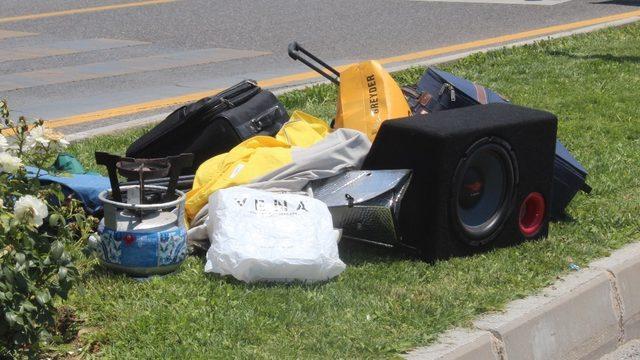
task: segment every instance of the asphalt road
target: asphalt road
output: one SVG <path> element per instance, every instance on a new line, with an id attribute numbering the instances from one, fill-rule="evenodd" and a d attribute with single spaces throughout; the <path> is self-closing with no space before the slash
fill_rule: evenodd
<path id="1" fill-rule="evenodd" d="M 153 0 L 139 5 L 142 0 L 89 1 L 82 0 L 1 0 L 0 5 L 0 98 L 6 98 L 17 114 L 48 119 L 56 119 L 227 86 L 243 78 L 265 79 L 306 71 L 304 67 L 288 58 L 285 48 L 290 41 L 297 40 L 332 64 L 344 64 L 363 59 L 376 59 L 593 18 L 640 9 L 640 1 L 610 0 L 490 0 L 473 2 L 390 0 L 235 0 Z M 154 113 L 163 109 L 154 109 L 113 120 L 105 119 L 62 129 L 73 132 Z M 136 6 L 119 7 L 122 3 Z"/>

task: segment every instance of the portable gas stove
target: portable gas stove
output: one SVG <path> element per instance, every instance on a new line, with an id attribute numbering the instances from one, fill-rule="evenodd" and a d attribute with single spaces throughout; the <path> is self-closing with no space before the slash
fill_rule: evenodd
<path id="1" fill-rule="evenodd" d="M 103 264 L 113 270 L 137 276 L 165 274 L 174 271 L 187 256 L 187 233 L 184 221 L 185 193 L 176 189 L 180 173 L 183 168 L 191 166 L 193 159 L 192 153 L 158 159 L 133 159 L 100 152 L 95 152 L 96 163 L 107 167 L 111 185 L 111 189 L 98 194 L 104 206 L 104 217 L 101 221 L 98 230 L 100 237 L 96 244 L 98 255 Z M 145 185 L 147 180 L 169 177 L 167 186 Z M 136 179 L 137 184 L 121 186 L 118 180 L 118 174 L 130 180 Z"/>

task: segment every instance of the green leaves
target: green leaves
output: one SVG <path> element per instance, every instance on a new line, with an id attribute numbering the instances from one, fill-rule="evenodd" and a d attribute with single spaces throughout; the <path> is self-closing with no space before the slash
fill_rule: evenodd
<path id="1" fill-rule="evenodd" d="M 36 301 L 42 306 L 44 306 L 48 304 L 51 300 L 51 296 L 48 290 L 45 289 L 45 290 L 38 292 L 38 294 L 36 296 Z"/>
<path id="2" fill-rule="evenodd" d="M 16 264 L 20 265 L 24 265 L 26 262 L 26 257 L 24 253 L 17 253 L 14 255 L 15 261 L 16 259 Z"/>
<path id="3" fill-rule="evenodd" d="M 1 213 L 0 216 L 0 229 L 4 232 L 8 231 L 11 227 L 12 216 L 10 214 L 6 213 Z"/>
<path id="4" fill-rule="evenodd" d="M 54 228 L 59 227 L 63 227 L 67 224 L 63 216 L 59 214 L 53 213 L 55 214 L 50 215 L 49 220 L 49 225 Z"/>
<path id="5" fill-rule="evenodd" d="M 22 310 L 28 312 L 35 312 L 37 309 L 30 301 L 26 300 L 22 302 L 20 307 L 21 309 Z"/>
<path id="6" fill-rule="evenodd" d="M 6 312 L 5 314 L 5 318 L 9 325 L 11 327 L 15 326 L 18 320 L 18 315 L 12 312 Z"/>
<path id="7" fill-rule="evenodd" d="M 58 279 L 61 283 L 62 282 L 66 281 L 68 272 L 68 269 L 65 267 L 60 267 L 58 271 Z"/>
<path id="8" fill-rule="evenodd" d="M 3 267 L 2 271 L 3 273 L 3 282 L 7 284 L 8 286 L 12 286 L 14 283 L 14 274 L 12 270 L 8 267 Z"/>
<path id="9" fill-rule="evenodd" d="M 55 261 L 59 260 L 64 252 L 64 245 L 59 241 L 55 241 L 51 246 L 50 254 L 51 258 Z"/>

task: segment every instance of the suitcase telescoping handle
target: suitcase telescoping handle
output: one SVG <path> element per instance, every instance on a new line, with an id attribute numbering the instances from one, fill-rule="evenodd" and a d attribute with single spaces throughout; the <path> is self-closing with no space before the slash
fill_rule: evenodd
<path id="1" fill-rule="evenodd" d="M 339 78 L 340 74 L 337 70 L 330 66 L 320 59 L 305 49 L 298 43 L 294 41 L 288 45 L 288 53 L 290 57 L 294 60 L 300 61 L 326 78 L 338 86 L 340 83 Z M 324 68 L 324 69 L 321 68 L 309 60 L 310 59 Z M 309 59 L 302 56 L 301 57 L 301 53 L 309 58 Z M 331 73 L 326 72 L 325 69 Z"/>

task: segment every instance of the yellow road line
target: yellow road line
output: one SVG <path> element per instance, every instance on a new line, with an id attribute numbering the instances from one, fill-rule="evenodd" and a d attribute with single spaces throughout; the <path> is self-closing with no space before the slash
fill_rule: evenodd
<path id="1" fill-rule="evenodd" d="M 115 117 L 128 115 L 174 106 L 181 105 L 198 100 L 204 97 L 215 95 L 225 89 L 214 89 L 192 93 L 174 97 L 166 98 L 139 103 L 81 114 L 73 116 L 51 119 L 47 121 L 47 127 L 57 128 L 102 120 Z M 259 86 L 265 88 L 282 85 L 304 80 L 314 79 L 320 76 L 314 72 L 305 72 L 274 78 L 258 81 Z M 346 69 L 349 65 L 335 67 L 339 71 Z"/>
<path id="2" fill-rule="evenodd" d="M 381 59 L 381 64 L 409 61 L 454 52 L 480 47 L 493 45 L 518 40 L 572 30 L 604 23 L 622 20 L 638 16 L 640 16 L 640 10 L 581 21 L 541 28 L 523 32 L 500 36 L 434 49 L 422 51 Z"/>
<path id="3" fill-rule="evenodd" d="M 528 31 L 490 38 L 407 54 L 384 58 L 377 61 L 383 64 L 408 61 L 486 46 L 499 44 L 507 42 L 582 28 L 599 24 L 632 18 L 640 15 L 640 10 L 559 25 L 536 29 Z M 182 104 L 194 101 L 207 96 L 212 96 L 218 93 L 223 89 L 214 89 L 206 91 L 198 92 L 175 97 L 167 98 L 108 109 L 66 117 L 52 119 L 47 122 L 49 127 L 61 127 L 73 125 L 144 112 Z M 316 72 L 304 72 L 285 76 L 262 80 L 257 83 L 263 87 L 273 87 L 311 79 L 320 78 Z M 340 72 L 350 65 L 345 65 L 337 68 Z"/>
<path id="4" fill-rule="evenodd" d="M 30 20 L 34 20 L 43 18 L 56 17 L 78 14 L 96 12 L 119 9 L 137 7 L 175 2 L 179 0 L 147 0 L 149 1 L 144 1 L 129 3 L 117 4 L 93 7 L 57 11 L 44 13 L 24 15 L 0 18 L 0 23 L 6 23 Z"/>
<path id="5" fill-rule="evenodd" d="M 0 40 L 11 38 L 29 36 L 38 35 L 35 33 L 28 32 L 16 31 L 6 30 L 0 29 Z"/>

